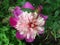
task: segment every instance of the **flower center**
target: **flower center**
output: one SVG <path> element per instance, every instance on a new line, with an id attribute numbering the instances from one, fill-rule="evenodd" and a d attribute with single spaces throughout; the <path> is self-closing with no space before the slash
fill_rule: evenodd
<path id="1" fill-rule="evenodd" d="M 29 25 L 29 27 L 34 28 L 37 26 L 35 23 L 31 22 L 27 25 Z"/>

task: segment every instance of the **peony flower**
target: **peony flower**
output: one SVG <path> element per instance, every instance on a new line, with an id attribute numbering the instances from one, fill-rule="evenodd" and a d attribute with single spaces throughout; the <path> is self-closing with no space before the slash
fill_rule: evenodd
<path id="1" fill-rule="evenodd" d="M 25 39 L 27 43 L 28 42 L 33 42 L 36 36 L 37 35 L 45 33 L 44 32 L 44 27 L 46 20 L 48 17 L 43 15 L 44 14 L 39 14 L 36 12 L 31 12 L 25 11 L 25 12 L 21 10 L 21 8 L 17 6 L 16 8 L 15 6 L 15 10 L 14 8 L 13 13 L 14 17 L 10 17 L 10 25 L 16 29 L 17 30 L 16 34 L 16 38 L 21 39 Z M 23 8 L 28 8 L 33 10 L 35 8 L 28 2 L 27 1 L 25 5 L 23 5 Z M 29 3 L 29 7 L 28 5 Z"/>

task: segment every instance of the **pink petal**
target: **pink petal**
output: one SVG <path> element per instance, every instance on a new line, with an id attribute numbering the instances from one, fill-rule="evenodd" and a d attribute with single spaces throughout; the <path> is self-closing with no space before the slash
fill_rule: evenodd
<path id="1" fill-rule="evenodd" d="M 41 14 L 39 15 L 44 18 L 46 21 L 48 18 L 48 16 Z"/>
<path id="2" fill-rule="evenodd" d="M 25 39 L 27 43 L 28 42 L 33 42 L 35 40 L 32 38 L 28 38 L 30 39 Z"/>
<path id="3" fill-rule="evenodd" d="M 11 16 L 9 22 L 10 20 L 10 25 L 14 27 L 15 27 L 15 26 L 17 22 L 16 18 L 12 17 Z"/>
<path id="4" fill-rule="evenodd" d="M 20 39 L 20 40 L 24 39 L 24 36 L 22 35 L 18 32 L 16 32 L 16 38 Z"/>
<path id="5" fill-rule="evenodd" d="M 37 7 L 40 8 L 41 11 L 43 8 L 43 6 L 41 5 Z"/>
<path id="6" fill-rule="evenodd" d="M 48 16 L 43 16 L 45 20 L 48 19 Z"/>
<path id="7" fill-rule="evenodd" d="M 38 32 L 39 34 L 43 34 L 44 32 L 44 27 L 39 27 L 38 29 L 39 31 Z"/>
<path id="8" fill-rule="evenodd" d="M 41 12 L 43 8 L 43 6 L 41 5 L 39 6 L 38 7 L 38 12 Z"/>
<path id="9" fill-rule="evenodd" d="M 14 15 L 16 17 L 22 13 L 22 11 L 20 7 L 16 6 L 13 12 L 12 12 Z"/>
<path id="10" fill-rule="evenodd" d="M 34 8 L 30 2 L 26 2 L 23 6 L 23 8 L 28 8 L 34 10 Z"/>
<path id="11" fill-rule="evenodd" d="M 39 34 L 43 34 L 44 32 L 44 30 L 40 31 L 39 30 Z"/>
<path id="12" fill-rule="evenodd" d="M 20 9 L 18 10 L 22 9 L 18 6 L 16 6 L 15 9 Z"/>

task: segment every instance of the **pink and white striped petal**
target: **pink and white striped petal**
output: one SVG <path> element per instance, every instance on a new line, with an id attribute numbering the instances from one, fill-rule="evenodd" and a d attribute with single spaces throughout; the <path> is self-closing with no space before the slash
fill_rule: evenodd
<path id="1" fill-rule="evenodd" d="M 42 14 L 38 14 L 43 18 L 45 19 L 43 20 L 47 20 L 48 18 L 48 16 Z"/>
<path id="2" fill-rule="evenodd" d="M 39 34 L 43 34 L 44 32 L 44 27 L 37 27 L 38 33 Z"/>
<path id="3" fill-rule="evenodd" d="M 34 40 L 34 39 L 30 37 L 29 39 L 25 39 L 27 43 L 28 42 L 33 42 Z"/>

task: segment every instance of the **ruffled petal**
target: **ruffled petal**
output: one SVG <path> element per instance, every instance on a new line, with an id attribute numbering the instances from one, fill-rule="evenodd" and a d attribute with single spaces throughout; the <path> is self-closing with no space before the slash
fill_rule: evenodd
<path id="1" fill-rule="evenodd" d="M 44 30 L 40 31 L 39 30 L 39 34 L 43 34 L 44 32 Z"/>
<path id="2" fill-rule="evenodd" d="M 43 18 L 45 19 L 43 20 L 47 20 L 48 18 L 48 16 L 41 14 L 39 15 Z"/>
<path id="3" fill-rule="evenodd" d="M 18 32 L 16 32 L 16 38 L 20 39 L 20 40 L 24 39 L 24 36 L 22 35 Z"/>
<path id="4" fill-rule="evenodd" d="M 44 32 L 44 27 L 37 27 L 38 32 L 39 34 L 43 34 Z"/>
<path id="5" fill-rule="evenodd" d="M 22 7 L 24 8 L 28 8 L 34 10 L 34 8 L 30 2 L 26 2 Z"/>
<path id="6" fill-rule="evenodd" d="M 39 17 L 37 20 L 36 24 L 40 26 L 44 26 L 45 25 L 45 21 L 44 18 Z"/>
<path id="7" fill-rule="evenodd" d="M 20 7 L 16 6 L 13 12 L 13 15 L 16 17 L 22 13 L 22 11 Z"/>
<path id="8" fill-rule="evenodd" d="M 13 27 L 15 27 L 17 23 L 17 19 L 13 17 L 10 17 L 10 21 L 9 19 L 10 23 L 10 25 Z"/>
<path id="9" fill-rule="evenodd" d="M 25 39 L 27 43 L 28 42 L 33 42 L 35 40 L 32 38 L 28 38 L 30 39 Z"/>

